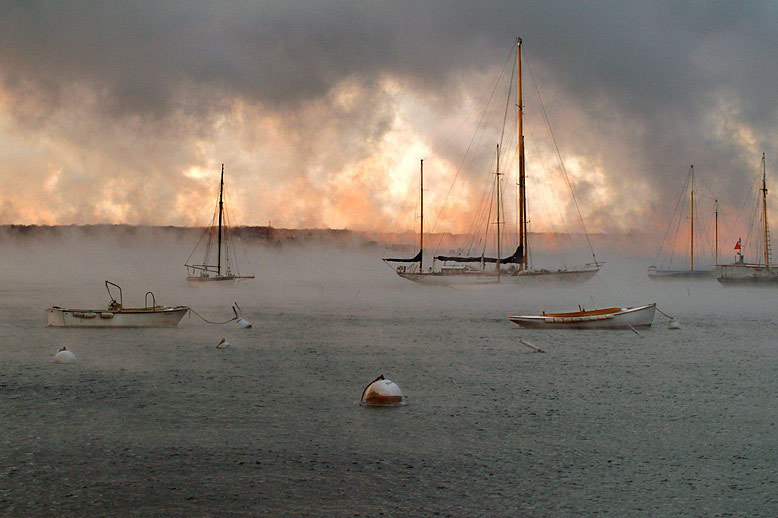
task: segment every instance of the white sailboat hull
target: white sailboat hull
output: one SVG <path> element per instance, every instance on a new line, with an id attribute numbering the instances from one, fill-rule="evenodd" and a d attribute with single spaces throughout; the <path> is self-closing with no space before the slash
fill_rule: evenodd
<path id="1" fill-rule="evenodd" d="M 57 327 L 126 328 L 155 327 L 176 327 L 189 310 L 187 306 L 179 306 L 171 308 L 164 306 L 157 306 L 153 308 L 130 308 L 112 311 L 108 310 L 70 309 L 53 306 L 46 310 L 48 326 Z"/>
<path id="2" fill-rule="evenodd" d="M 626 308 L 613 308 L 614 312 L 584 311 L 575 313 L 540 315 L 509 316 L 508 319 L 523 328 L 566 329 L 625 329 L 651 326 L 655 315 L 656 303 L 642 306 Z"/>
<path id="3" fill-rule="evenodd" d="M 778 285 L 778 269 L 766 268 L 762 265 L 758 265 L 741 263 L 720 266 L 717 278 L 718 282 L 725 285 Z"/>
<path id="4" fill-rule="evenodd" d="M 534 270 L 507 272 L 502 272 L 499 276 L 495 270 L 470 270 L 462 269 L 442 270 L 438 272 L 426 272 L 422 273 L 398 271 L 400 277 L 425 285 L 456 286 L 466 286 L 504 284 L 524 285 L 557 283 L 565 285 L 578 285 L 587 282 L 599 272 L 599 268 L 576 270 Z"/>

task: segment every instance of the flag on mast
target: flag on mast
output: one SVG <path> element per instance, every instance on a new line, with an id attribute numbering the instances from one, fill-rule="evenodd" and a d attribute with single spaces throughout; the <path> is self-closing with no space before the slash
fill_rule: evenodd
<path id="1" fill-rule="evenodd" d="M 734 249 L 737 250 L 741 250 L 741 246 L 740 241 L 739 239 L 738 241 L 735 245 Z"/>

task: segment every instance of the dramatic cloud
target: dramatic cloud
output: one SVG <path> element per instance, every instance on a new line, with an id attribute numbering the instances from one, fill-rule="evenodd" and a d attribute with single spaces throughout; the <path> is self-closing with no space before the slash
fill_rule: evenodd
<path id="1" fill-rule="evenodd" d="M 527 60 L 524 70 L 529 186 L 538 195 L 530 202 L 535 230 L 581 230 L 533 87 L 536 82 L 589 231 L 662 231 L 690 163 L 721 205 L 722 217 L 735 213 L 745 199 L 762 152 L 767 152 L 769 168 L 776 169 L 778 126 L 778 7 L 768 3 L 486 2 L 66 2 L 0 1 L 0 223 L 87 223 L 204 224 L 210 216 L 220 163 L 225 163 L 235 219 L 241 223 L 389 231 L 412 229 L 418 159 L 426 158 L 429 222 L 438 231 L 465 231 L 482 200 L 505 106 L 505 90 L 496 91 L 485 133 L 470 141 L 500 69 L 509 76 L 514 38 L 521 35 Z M 505 141 L 505 168 L 515 168 L 515 153 Z"/>

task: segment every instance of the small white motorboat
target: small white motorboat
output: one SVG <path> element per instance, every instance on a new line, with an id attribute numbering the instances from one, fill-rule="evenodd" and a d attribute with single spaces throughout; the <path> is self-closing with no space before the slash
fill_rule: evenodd
<path id="1" fill-rule="evenodd" d="M 145 294 L 145 306 L 141 308 L 123 308 L 122 292 L 121 287 L 108 281 L 104 281 L 111 301 L 106 309 L 74 309 L 52 306 L 46 310 L 48 326 L 59 327 L 91 327 L 98 328 L 121 327 L 176 327 L 189 310 L 188 306 L 180 306 L 170 307 L 156 304 L 154 294 L 150 291 Z M 119 301 L 115 300 L 110 290 L 110 286 L 117 288 L 119 293 Z M 151 300 L 151 305 L 149 305 L 149 296 Z"/>
<path id="2" fill-rule="evenodd" d="M 579 307 L 579 311 L 563 313 L 543 313 L 539 315 L 509 316 L 508 319 L 523 328 L 568 329 L 626 329 L 651 326 L 654 318 L 656 307 L 655 303 L 642 306 L 621 308 L 617 307 L 592 310 L 585 310 Z"/>

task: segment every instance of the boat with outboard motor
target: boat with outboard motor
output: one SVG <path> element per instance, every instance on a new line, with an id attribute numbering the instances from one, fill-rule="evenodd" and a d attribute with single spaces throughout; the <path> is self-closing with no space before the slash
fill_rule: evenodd
<path id="1" fill-rule="evenodd" d="M 57 327 L 128 328 L 153 327 L 176 327 L 190 309 L 186 306 L 169 307 L 164 305 L 157 305 L 154 294 L 150 291 L 145 294 L 145 307 L 131 308 L 123 307 L 122 288 L 116 284 L 105 280 L 105 285 L 111 300 L 106 309 L 77 309 L 52 306 L 46 310 L 48 327 Z M 111 286 L 118 290 L 119 301 L 117 301 L 111 292 Z"/>

